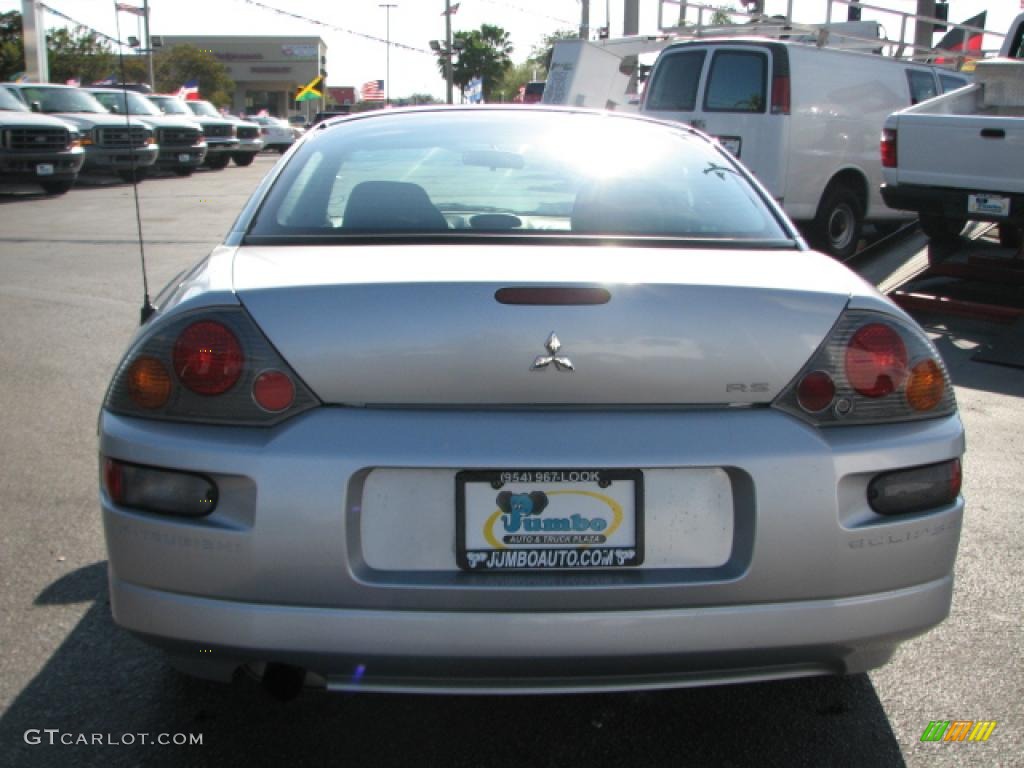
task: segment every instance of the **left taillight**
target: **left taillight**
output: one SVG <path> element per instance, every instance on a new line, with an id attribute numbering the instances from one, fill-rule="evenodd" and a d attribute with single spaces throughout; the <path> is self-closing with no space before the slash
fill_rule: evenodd
<path id="1" fill-rule="evenodd" d="M 317 399 L 276 351 L 244 310 L 224 308 L 189 314 L 163 322 L 158 321 L 133 347 L 118 368 L 106 395 L 104 408 L 113 413 L 161 420 L 249 426 L 273 425 L 318 405 Z"/>
<path id="2" fill-rule="evenodd" d="M 844 313 L 827 338 L 797 376 L 776 399 L 775 406 L 817 426 L 830 426 L 907 421 L 939 417 L 955 413 L 956 405 L 952 385 L 938 351 L 920 329 L 900 317 L 867 311 L 853 310 Z"/>

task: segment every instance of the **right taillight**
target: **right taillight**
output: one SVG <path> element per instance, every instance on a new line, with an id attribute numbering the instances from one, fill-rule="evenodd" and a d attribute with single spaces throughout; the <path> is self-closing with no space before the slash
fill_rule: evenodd
<path id="1" fill-rule="evenodd" d="M 827 338 L 797 376 L 776 399 L 774 406 L 819 426 L 848 425 L 916 420 L 953 414 L 956 409 L 953 389 L 944 365 L 935 347 L 921 330 L 903 318 L 863 310 L 852 310 L 843 314 Z"/>
<path id="2" fill-rule="evenodd" d="M 889 129 L 884 129 L 881 135 L 880 142 L 880 149 L 882 166 L 888 168 L 894 168 L 898 167 L 897 143 L 897 131 Z"/>
<path id="3" fill-rule="evenodd" d="M 791 88 L 789 76 L 783 75 L 777 75 L 772 79 L 771 98 L 771 113 L 789 115 L 791 112 Z"/>

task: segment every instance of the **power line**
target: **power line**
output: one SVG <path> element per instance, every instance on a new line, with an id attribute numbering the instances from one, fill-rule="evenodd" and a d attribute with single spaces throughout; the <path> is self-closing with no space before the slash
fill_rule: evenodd
<path id="1" fill-rule="evenodd" d="M 288 17 L 318 26 L 384 44 L 434 57 L 433 52 L 412 46 L 383 39 L 376 36 L 335 25 L 268 5 L 257 0 L 238 0 L 238 1 L 279 15 Z"/>
<path id="2" fill-rule="evenodd" d="M 119 46 L 128 47 L 127 44 L 88 25 L 76 20 L 57 10 L 40 2 L 39 7 L 56 16 L 72 23 L 79 27 L 86 29 L 94 34 Z"/>
<path id="3" fill-rule="evenodd" d="M 577 21 L 568 20 L 542 13 L 510 3 L 500 0 L 477 0 L 486 3 L 506 9 L 511 9 L 527 15 L 548 19 L 575 28 L 577 25 Z"/>

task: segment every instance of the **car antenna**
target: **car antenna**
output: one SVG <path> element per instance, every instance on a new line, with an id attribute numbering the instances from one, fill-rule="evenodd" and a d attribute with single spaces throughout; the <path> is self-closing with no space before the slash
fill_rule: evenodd
<path id="1" fill-rule="evenodd" d="M 115 21 L 117 37 L 119 45 L 118 56 L 120 73 L 121 89 L 125 111 L 125 119 L 129 150 L 132 183 L 143 284 L 143 302 L 140 312 L 140 325 L 144 325 L 155 312 L 149 295 L 140 204 L 138 192 L 138 171 L 135 154 L 135 146 L 132 140 L 131 119 L 127 96 L 127 83 L 124 56 L 117 5 L 115 2 Z"/>

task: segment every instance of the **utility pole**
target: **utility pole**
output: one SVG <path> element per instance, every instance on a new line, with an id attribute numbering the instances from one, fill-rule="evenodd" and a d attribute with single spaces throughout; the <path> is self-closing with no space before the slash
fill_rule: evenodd
<path id="1" fill-rule="evenodd" d="M 378 5 L 386 10 L 386 77 L 385 84 L 386 106 L 390 106 L 390 94 L 391 90 L 390 71 L 390 9 L 398 7 L 397 4 L 389 3 L 383 3 Z"/>
<path id="2" fill-rule="evenodd" d="M 148 62 L 149 85 L 156 91 L 154 71 L 153 51 L 150 32 L 149 4 L 149 0 L 144 0 L 143 4 L 144 36 L 144 41 Z"/>
<path id="3" fill-rule="evenodd" d="M 638 6 L 639 0 L 624 0 L 624 10 L 623 35 L 635 35 L 639 33 L 639 13 Z"/>
<path id="4" fill-rule="evenodd" d="M 589 17 L 589 0 L 581 0 L 581 19 L 579 33 L 579 38 L 582 40 L 589 40 L 589 32 L 590 28 Z"/>
<path id="5" fill-rule="evenodd" d="M 25 74 L 30 81 L 45 83 L 49 81 L 47 50 L 45 38 L 45 27 L 42 21 L 42 11 L 37 0 L 22 0 L 23 38 L 25 61 Z"/>
<path id="6" fill-rule="evenodd" d="M 932 46 L 934 31 L 934 24 L 931 22 L 917 21 L 915 28 L 915 36 L 914 40 L 915 50 L 913 58 L 920 58 L 916 50 L 923 49 L 930 49 Z M 935 0 L 917 0 L 917 16 L 935 17 Z"/>
<path id="7" fill-rule="evenodd" d="M 451 10 L 450 0 L 445 0 L 446 40 L 445 54 L 446 80 L 446 103 L 450 105 L 453 104 L 453 75 L 452 52 Z"/>

